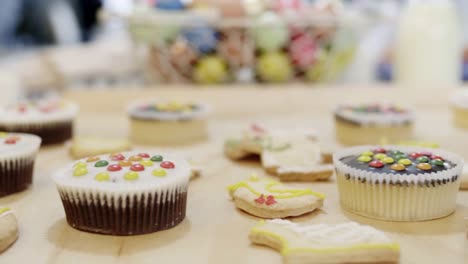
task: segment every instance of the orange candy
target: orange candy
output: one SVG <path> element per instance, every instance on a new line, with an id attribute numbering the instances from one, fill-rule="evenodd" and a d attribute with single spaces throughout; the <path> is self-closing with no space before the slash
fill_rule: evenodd
<path id="1" fill-rule="evenodd" d="M 94 162 L 100 160 L 100 158 L 98 157 L 89 157 L 89 159 L 88 157 L 86 161 L 89 162 Z"/>
<path id="2" fill-rule="evenodd" d="M 131 156 L 129 159 L 129 161 L 141 161 L 142 159 L 142 157 L 140 156 Z"/>
<path id="3" fill-rule="evenodd" d="M 127 167 L 132 166 L 132 162 L 128 160 L 121 160 L 123 161 L 119 161 L 119 165 L 123 167 Z"/>

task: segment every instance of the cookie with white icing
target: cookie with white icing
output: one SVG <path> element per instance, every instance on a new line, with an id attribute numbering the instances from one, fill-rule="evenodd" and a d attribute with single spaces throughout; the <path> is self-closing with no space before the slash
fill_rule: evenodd
<path id="1" fill-rule="evenodd" d="M 165 153 L 145 153 L 133 151 L 135 152 L 119 153 L 91 157 L 79 160 L 56 173 L 53 178 L 57 186 L 64 207 L 67 220 L 72 227 L 89 232 L 113 235 L 132 235 L 150 233 L 174 227 L 185 218 L 188 184 L 191 173 L 191 167 L 187 161 L 177 156 Z"/>
<path id="2" fill-rule="evenodd" d="M 27 100 L 12 104 L 0 107 L 0 131 L 28 133 L 41 137 L 43 145 L 57 144 L 62 143 L 72 138 L 73 134 L 73 121 L 78 111 L 78 106 L 74 103 L 56 98 L 45 98 L 36 100 Z"/>
<path id="3" fill-rule="evenodd" d="M 302 215 L 313 211 L 322 207 L 325 196 L 323 194 L 307 189 L 290 187 L 275 181 L 265 179 L 261 179 L 255 176 L 253 176 L 246 180 L 239 182 L 228 187 L 229 194 L 238 208 L 250 214 L 263 218 L 282 218 Z"/>
<path id="4" fill-rule="evenodd" d="M 0 197 L 19 192 L 28 188 L 32 183 L 34 162 L 42 140 L 37 136 L 28 134 L 14 133 L 0 132 Z"/>
<path id="5" fill-rule="evenodd" d="M 283 257 L 283 263 L 327 263 L 331 264 L 340 263 L 398 263 L 400 258 L 400 248 L 398 244 L 387 237 L 384 233 L 369 226 L 360 225 L 354 222 L 333 225 L 327 224 L 302 225 L 285 220 L 277 219 L 271 220 L 262 220 L 250 231 L 249 238 L 253 243 L 270 247 L 280 252 Z"/>
<path id="6" fill-rule="evenodd" d="M 208 135 L 207 126 L 207 115 L 209 111 L 209 106 L 199 103 L 186 103 L 173 101 L 171 102 L 149 101 L 131 103 L 128 108 L 128 112 L 131 123 L 131 139 L 135 144 L 146 145 L 182 145 L 194 143 L 202 141 L 206 139 Z"/>
<path id="7" fill-rule="evenodd" d="M 0 253 L 6 250 L 7 249 L 17 240 L 18 236 L 18 224 L 16 218 L 12 212 L 9 208 L 0 208 Z"/>

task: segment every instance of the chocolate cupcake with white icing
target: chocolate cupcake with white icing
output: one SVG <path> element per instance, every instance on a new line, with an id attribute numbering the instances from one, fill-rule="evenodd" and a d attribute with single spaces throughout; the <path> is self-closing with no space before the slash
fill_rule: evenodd
<path id="1" fill-rule="evenodd" d="M 27 133 L 36 135 L 42 138 L 42 145 L 60 144 L 72 138 L 73 132 L 73 122 L 78 110 L 78 106 L 73 103 L 55 98 L 47 98 L 43 99 L 25 101 L 0 107 L 0 131 Z"/>
<path id="2" fill-rule="evenodd" d="M 127 152 L 91 157 L 79 160 L 56 173 L 53 178 L 57 186 L 64 207 L 67 220 L 70 226 L 80 230 L 95 233 L 124 236 L 150 233 L 171 228 L 177 225 L 185 218 L 188 184 L 191 172 L 190 164 L 185 160 L 173 155 L 162 153 L 151 153 Z"/>
<path id="3" fill-rule="evenodd" d="M 338 141 L 345 145 L 354 145 L 381 144 L 382 141 L 396 143 L 411 139 L 413 130 L 413 122 L 414 118 L 411 110 L 407 108 L 390 104 L 362 104 L 358 105 L 341 105 L 336 108 L 334 112 L 336 136 Z"/>
<path id="4" fill-rule="evenodd" d="M 361 146 L 345 149 L 336 153 L 333 158 L 339 190 L 341 204 L 344 209 L 354 213 L 372 218 L 393 221 L 420 221 L 441 218 L 453 213 L 456 207 L 456 197 L 458 192 L 463 166 L 463 159 L 457 155 L 443 150 L 396 146 L 385 146 L 381 147 L 369 146 Z"/>
<path id="5" fill-rule="evenodd" d="M 0 197 L 8 195 L 22 191 L 26 189 L 32 184 L 35 159 L 41 143 L 41 139 L 35 135 L 0 132 Z"/>
<path id="6" fill-rule="evenodd" d="M 207 106 L 199 103 L 163 102 L 150 102 L 139 102 L 133 103 L 129 106 L 128 111 L 131 122 L 131 139 L 135 144 L 144 145 L 181 145 L 195 143 L 203 140 L 207 138 L 207 115 L 209 110 Z"/>

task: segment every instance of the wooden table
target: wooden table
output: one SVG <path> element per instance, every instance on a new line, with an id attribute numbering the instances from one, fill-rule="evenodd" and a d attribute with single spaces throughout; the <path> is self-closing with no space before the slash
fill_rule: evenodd
<path id="1" fill-rule="evenodd" d="M 134 99 L 151 97 L 201 100 L 214 105 L 210 126 L 211 137 L 208 142 L 178 149 L 204 166 L 204 175 L 190 184 L 187 218 L 180 225 L 170 230 L 147 235 L 131 237 L 115 237 L 98 235 L 77 231 L 67 225 L 60 199 L 50 177 L 54 170 L 71 162 L 66 146 L 54 147 L 41 150 L 35 170 L 34 186 L 25 192 L 0 199 L 0 204 L 13 208 L 18 216 L 21 234 L 16 244 L 0 256 L 0 263 L 161 263 L 281 263 L 281 256 L 271 249 L 251 245 L 247 237 L 248 232 L 258 219 L 237 210 L 228 198 L 226 186 L 254 173 L 265 176 L 263 169 L 255 162 L 234 162 L 225 158 L 222 153 L 223 140 L 230 135 L 236 135 L 246 125 L 252 122 L 259 122 L 271 127 L 309 128 L 318 130 L 322 141 L 333 142 L 333 123 L 331 110 L 338 102 L 350 102 L 376 99 L 389 101 L 394 100 L 411 105 L 417 109 L 417 121 L 415 129 L 419 139 L 438 142 L 445 148 L 468 156 L 467 140 L 468 132 L 457 131 L 452 126 L 448 98 L 449 89 L 419 90 L 390 87 L 373 88 L 333 87 L 308 88 L 298 85 L 285 89 L 278 87 L 263 88 L 251 87 L 237 87 L 201 89 L 174 87 L 163 89 L 96 91 L 69 92 L 66 96 L 81 104 L 81 112 L 76 124 L 77 135 L 126 136 L 128 123 L 124 110 L 127 102 Z M 329 182 L 295 184 L 313 189 L 328 195 L 322 211 L 293 219 L 298 222 L 317 223 L 337 223 L 352 220 L 371 225 L 385 231 L 401 244 L 402 263 L 468 264 L 468 245 L 462 220 L 468 213 L 468 192 L 459 192 L 457 211 L 451 216 L 438 220 L 415 223 L 397 223 L 371 220 L 346 213 L 339 208 L 336 183 L 333 179 Z"/>

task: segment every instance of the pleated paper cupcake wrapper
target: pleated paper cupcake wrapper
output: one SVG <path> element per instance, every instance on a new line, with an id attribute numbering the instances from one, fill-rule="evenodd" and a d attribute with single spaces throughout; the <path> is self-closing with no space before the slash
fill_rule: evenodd
<path id="1" fill-rule="evenodd" d="M 7 124 L 0 124 L 0 131 L 11 132 L 24 133 L 33 134 L 41 137 L 42 141 L 42 145 L 46 145 L 57 144 L 62 143 L 72 138 L 73 130 L 73 119 L 63 121 L 46 121 L 38 123 L 28 123 L 11 125 Z"/>
<path id="2" fill-rule="evenodd" d="M 376 146 L 362 146 L 343 150 L 334 155 L 334 163 L 336 171 L 341 204 L 348 211 L 373 218 L 395 221 L 417 221 L 428 220 L 443 217 L 452 213 L 456 207 L 456 197 L 460 183 L 463 166 L 463 160 L 458 156 L 452 153 L 434 149 L 429 150 L 421 148 L 396 146 L 382 146 L 389 151 L 398 150 L 409 153 L 413 152 L 428 151 L 434 152 L 454 164 L 452 168 L 439 172 L 415 174 L 379 173 L 354 168 L 340 161 L 341 158 L 358 154 L 364 151 L 376 148 Z"/>
<path id="3" fill-rule="evenodd" d="M 70 226 L 80 230 L 95 233 L 110 235 L 126 236 L 131 235 L 146 234 L 171 228 L 177 225 L 185 218 L 187 198 L 187 186 L 181 186 L 176 188 L 163 191 L 128 192 L 123 193 L 107 191 L 102 192 L 68 187 L 58 186 L 59 193 L 64 207 L 67 221 Z"/>
<path id="4" fill-rule="evenodd" d="M 34 164 L 36 152 L 32 152 L 34 153 L 30 153 L 13 157 L 5 158 L 0 159 L 0 197 L 19 192 L 24 190 L 28 188 L 32 183 Z"/>

